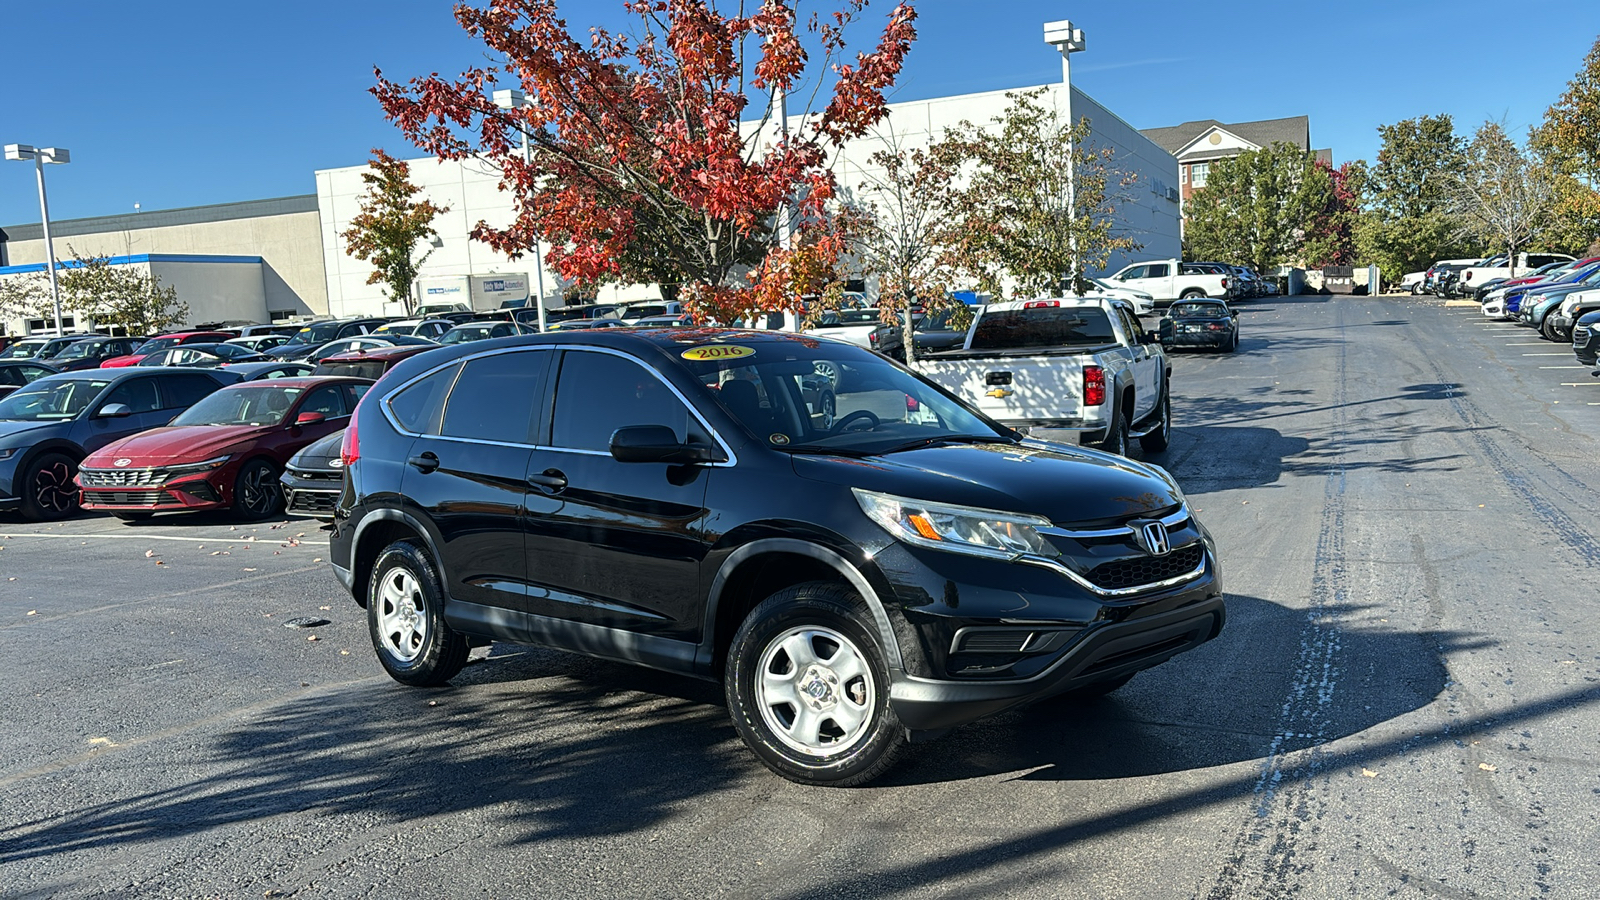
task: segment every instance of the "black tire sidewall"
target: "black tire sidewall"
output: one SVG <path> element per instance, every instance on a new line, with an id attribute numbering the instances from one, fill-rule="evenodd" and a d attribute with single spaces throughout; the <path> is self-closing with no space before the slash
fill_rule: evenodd
<path id="1" fill-rule="evenodd" d="M 1124 457 L 1128 456 L 1129 447 L 1128 428 L 1126 414 L 1119 404 L 1113 421 L 1107 432 L 1106 437 L 1100 446 L 1103 451 Z"/>
<path id="2" fill-rule="evenodd" d="M 436 568 L 426 551 L 414 541 L 398 541 L 383 549 L 375 562 L 368 583 L 367 607 L 369 634 L 377 658 L 387 673 L 398 682 L 414 686 L 439 686 L 460 672 L 470 649 L 465 638 L 450 629 L 443 616 L 443 592 Z M 427 636 L 421 652 L 411 661 L 400 660 L 386 651 L 381 638 L 379 621 L 381 601 L 378 595 L 385 575 L 397 567 L 405 567 L 417 582 L 422 593 L 427 621 Z"/>
<path id="3" fill-rule="evenodd" d="M 1161 452 L 1167 449 L 1170 444 L 1171 422 L 1171 414 L 1170 391 L 1164 391 L 1160 403 L 1160 418 L 1159 427 L 1146 436 L 1140 438 L 1141 449 L 1147 452 Z"/>
<path id="4" fill-rule="evenodd" d="M 784 777 L 800 783 L 825 786 L 853 786 L 867 782 L 889 767 L 905 742 L 904 730 L 889 703 L 890 679 L 886 654 L 859 597 L 842 585 L 815 583 L 789 588 L 766 599 L 742 623 L 731 644 L 725 669 L 725 688 L 730 716 L 742 739 L 764 764 Z M 759 675 L 761 655 L 771 640 L 788 629 L 805 625 L 819 625 L 841 632 L 866 656 L 874 680 L 875 711 L 868 735 L 848 749 L 827 757 L 809 757 L 785 745 L 769 728 L 756 705 L 755 680 Z"/>
<path id="5" fill-rule="evenodd" d="M 247 462 L 242 466 L 235 480 L 232 510 L 235 516 L 248 520 L 253 520 L 266 518 L 281 510 L 283 499 L 281 489 L 270 491 L 269 495 L 272 499 L 265 511 L 254 511 L 244 505 L 241 489 L 247 476 L 254 470 L 264 466 L 272 477 L 277 475 L 277 468 L 270 462 L 263 459 L 255 459 Z M 277 484 L 276 476 L 268 480 L 273 485 Z"/>
<path id="6" fill-rule="evenodd" d="M 81 498 L 73 480 L 76 476 L 77 462 L 65 453 L 47 452 L 38 456 L 19 469 L 21 490 L 17 491 L 21 501 L 21 512 L 25 518 L 35 521 L 53 521 L 70 517 L 80 510 Z M 38 505 L 35 495 L 35 482 L 39 473 L 44 469 L 64 461 L 68 467 L 72 501 L 68 509 L 63 512 L 45 509 Z"/>

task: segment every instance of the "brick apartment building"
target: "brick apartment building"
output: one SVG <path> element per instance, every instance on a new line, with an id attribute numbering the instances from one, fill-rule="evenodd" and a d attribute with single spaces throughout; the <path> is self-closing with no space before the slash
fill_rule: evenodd
<path id="1" fill-rule="evenodd" d="M 1310 151 L 1309 120 L 1306 115 L 1286 118 L 1227 124 L 1212 119 L 1187 122 L 1177 126 L 1140 130 L 1142 134 L 1178 159 L 1181 196 L 1185 204 L 1191 197 L 1194 190 L 1205 186 L 1211 164 L 1217 160 L 1236 156 L 1248 150 L 1259 150 L 1274 142 L 1285 142 Z M 1331 149 L 1316 150 L 1317 159 L 1331 163 Z"/>

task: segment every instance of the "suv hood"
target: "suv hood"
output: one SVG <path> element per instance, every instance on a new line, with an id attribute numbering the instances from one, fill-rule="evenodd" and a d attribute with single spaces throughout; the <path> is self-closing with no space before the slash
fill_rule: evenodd
<path id="1" fill-rule="evenodd" d="M 250 442 L 277 430 L 281 426 L 213 426 L 196 425 L 155 428 L 112 443 L 97 451 L 84 461 L 83 465 L 92 468 L 106 468 L 114 458 L 130 458 L 129 467 L 137 468 L 166 464 L 178 464 L 204 461 L 228 453 L 242 443 Z"/>
<path id="2" fill-rule="evenodd" d="M 1019 444 L 951 444 L 864 458 L 794 455 L 795 472 L 807 479 L 924 500 L 1045 516 L 1059 525 L 1107 524 L 1168 511 L 1183 502 L 1181 494 L 1159 468 L 1121 457 L 1074 446 L 1031 440 Z"/>

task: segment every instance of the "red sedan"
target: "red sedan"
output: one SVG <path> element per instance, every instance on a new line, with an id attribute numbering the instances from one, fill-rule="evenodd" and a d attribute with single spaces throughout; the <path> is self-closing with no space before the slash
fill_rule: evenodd
<path id="1" fill-rule="evenodd" d="M 112 368 L 136 365 L 146 357 L 155 352 L 186 344 L 223 342 L 237 335 L 230 332 L 184 332 L 163 335 L 151 338 L 137 348 L 133 354 L 111 358 L 101 363 L 101 368 Z"/>
<path id="2" fill-rule="evenodd" d="M 112 443 L 90 455 L 80 465 L 78 478 L 84 508 L 110 511 L 124 520 L 141 520 L 157 513 L 230 508 L 241 519 L 260 519 L 280 511 L 283 498 L 278 479 L 285 462 L 301 448 L 330 433 L 345 428 L 357 402 L 372 382 L 366 379 L 343 377 L 313 377 L 239 383 L 222 389 L 195 404 L 168 424 Z"/>

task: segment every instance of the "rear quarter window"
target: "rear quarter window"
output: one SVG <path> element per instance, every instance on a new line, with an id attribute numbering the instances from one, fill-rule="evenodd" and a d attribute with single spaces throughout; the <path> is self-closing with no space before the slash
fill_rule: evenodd
<path id="1" fill-rule="evenodd" d="M 455 381 L 460 368 L 458 364 L 434 372 L 398 391 L 389 398 L 386 403 L 393 417 L 403 430 L 415 434 L 437 434 L 439 415 L 443 408 L 445 398 Z"/>

